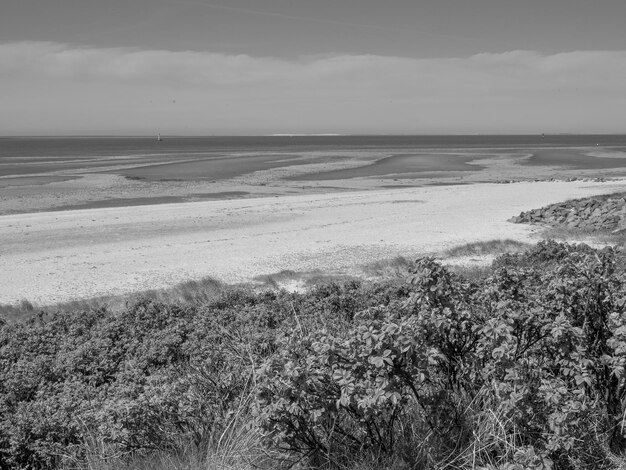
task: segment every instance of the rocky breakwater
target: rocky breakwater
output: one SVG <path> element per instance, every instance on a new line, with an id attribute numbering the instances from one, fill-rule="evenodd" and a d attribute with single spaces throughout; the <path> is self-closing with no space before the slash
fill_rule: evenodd
<path id="1" fill-rule="evenodd" d="M 552 226 L 582 229 L 596 231 L 609 231 L 618 232 L 626 229 L 626 193 L 603 196 L 599 196 L 568 201 L 554 204 L 541 208 L 523 212 L 518 216 L 513 217 L 508 221 L 516 223 L 542 224 Z"/>

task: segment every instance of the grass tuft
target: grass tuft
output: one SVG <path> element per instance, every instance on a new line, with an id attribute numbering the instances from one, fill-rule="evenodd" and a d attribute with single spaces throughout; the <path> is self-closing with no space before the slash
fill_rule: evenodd
<path id="1" fill-rule="evenodd" d="M 481 265 L 464 265 L 460 264 L 454 265 L 446 265 L 447 269 L 451 272 L 473 282 L 477 282 L 485 279 L 492 274 L 492 270 L 491 263 L 487 264 Z"/>
<path id="2" fill-rule="evenodd" d="M 353 279 L 352 277 L 339 274 L 328 274 L 319 270 L 307 271 L 301 271 L 283 270 L 276 273 L 258 276 L 252 279 L 257 283 L 254 287 L 258 290 L 277 290 L 284 289 L 290 291 L 305 291 L 318 286 L 335 282 L 343 282 Z"/>
<path id="3" fill-rule="evenodd" d="M 571 228 L 563 226 L 550 226 L 543 229 L 538 235 L 545 240 L 553 240 L 569 242 L 584 242 L 593 245 L 609 245 L 617 247 L 626 247 L 626 232 L 621 231 L 617 232 L 606 230 L 601 230 L 581 228 Z"/>
<path id="4" fill-rule="evenodd" d="M 103 308 L 113 312 L 123 311 L 128 304 L 132 304 L 142 299 L 147 299 L 170 304 L 184 304 L 201 305 L 209 303 L 219 298 L 228 291 L 241 288 L 244 286 L 228 285 L 210 277 L 206 277 L 199 280 L 187 281 L 166 289 L 148 290 L 130 294 L 111 296 L 105 296 L 62 302 L 50 305 L 40 306 L 25 299 L 14 305 L 6 304 L 0 304 L 0 318 L 9 323 L 27 320 L 39 312 L 48 313 L 62 312 L 71 313 L 97 310 Z"/>
<path id="5" fill-rule="evenodd" d="M 444 251 L 441 255 L 444 258 L 450 258 L 476 256 L 497 255 L 508 253 L 512 253 L 523 252 L 532 246 L 529 244 L 510 239 L 483 241 L 463 244 Z"/>
<path id="6" fill-rule="evenodd" d="M 408 259 L 402 256 L 397 256 L 397 257 L 385 260 L 383 260 L 367 264 L 361 268 L 363 273 L 370 277 L 384 279 L 389 278 L 406 277 L 411 263 Z"/>

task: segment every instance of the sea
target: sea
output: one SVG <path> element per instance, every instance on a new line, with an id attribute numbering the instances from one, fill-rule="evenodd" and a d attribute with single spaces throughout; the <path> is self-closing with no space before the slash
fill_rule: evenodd
<path id="1" fill-rule="evenodd" d="M 377 151 L 390 154 L 397 153 L 406 154 L 415 151 L 450 149 L 510 149 L 598 147 L 621 151 L 626 150 L 626 135 L 595 135 L 559 134 L 554 135 L 314 135 L 181 137 L 163 136 L 162 142 L 153 137 L 0 137 L 0 177 L 24 176 L 71 170 L 88 170 L 92 167 L 101 171 L 126 165 L 140 165 L 144 168 L 157 168 L 154 177 L 162 177 L 172 170 L 177 178 L 188 179 L 201 178 L 203 173 L 198 171 L 197 161 L 216 161 L 212 168 L 211 178 L 229 177 L 234 174 L 268 168 L 278 155 L 285 157 L 314 152 Z M 188 169 L 171 167 L 173 157 L 180 163 L 191 162 Z M 141 177 L 141 171 L 131 172 L 125 175 Z M 567 156 L 560 155 L 559 163 L 567 162 Z"/>

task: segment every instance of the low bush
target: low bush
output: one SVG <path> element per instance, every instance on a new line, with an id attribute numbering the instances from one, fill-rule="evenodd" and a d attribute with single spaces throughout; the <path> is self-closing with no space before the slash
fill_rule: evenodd
<path id="1" fill-rule="evenodd" d="M 301 468 L 417 468 L 548 469 L 611 468 L 621 465 L 626 443 L 623 430 L 626 389 L 626 292 L 623 256 L 616 250 L 543 242 L 524 253 L 498 257 L 488 276 L 468 280 L 427 257 L 406 265 L 408 279 L 371 283 L 353 282 L 323 284 L 305 293 L 228 290 L 204 303 L 174 304 L 145 299 L 129 304 L 123 312 L 94 309 L 81 312 L 33 315 L 28 321 L 0 323 L 0 468 L 141 468 L 142 463 L 189 460 L 186 468 L 236 462 L 237 468 L 290 466 L 298 463 Z"/>
<path id="2" fill-rule="evenodd" d="M 415 263 L 409 299 L 360 312 L 350 327 L 334 334 L 324 331 L 287 339 L 261 371 L 263 386 L 260 393 L 261 419 L 272 444 L 319 465 L 342 466 L 354 455 L 365 453 L 379 456 L 400 455 L 411 469 L 429 464 L 465 466 L 504 464 L 512 458 L 506 446 L 479 445 L 481 453 L 472 452 L 472 465 L 463 455 L 476 447 L 475 432 L 486 412 L 496 411 L 511 444 L 532 454 L 535 468 L 596 468 L 624 448 L 623 415 L 626 318 L 624 310 L 624 278 L 616 264 L 616 253 L 610 249 L 601 250 L 546 243 L 522 256 L 519 267 L 509 258 L 499 261 L 493 275 L 481 285 L 474 285 L 456 277 L 429 258 Z M 429 443 L 426 454 L 424 445 L 407 447 L 407 443 Z"/>
<path id="3" fill-rule="evenodd" d="M 192 445 L 199 449 L 209 446 L 231 426 L 236 416 L 249 415 L 255 384 L 255 370 L 264 360 L 276 352 L 278 339 L 298 328 L 314 329 L 320 324 L 337 321 L 337 316 L 348 318 L 371 302 L 386 301 L 397 292 L 388 287 L 369 290 L 356 282 L 345 286 L 327 285 L 303 295 L 271 292 L 256 294 L 246 290 L 230 290 L 207 304 L 164 304 L 147 298 L 131 304 L 122 312 L 114 313 L 103 309 L 53 314 L 41 313 L 24 321 L 0 324 L 0 468 L 55 468 L 69 462 L 82 461 L 87 457 L 88 443 L 96 441 L 112 456 L 136 456 L 158 451 L 180 452 L 180 445 Z"/>

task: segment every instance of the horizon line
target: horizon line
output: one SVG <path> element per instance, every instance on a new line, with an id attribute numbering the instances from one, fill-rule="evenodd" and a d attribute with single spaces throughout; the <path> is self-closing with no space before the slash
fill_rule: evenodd
<path id="1" fill-rule="evenodd" d="M 243 137 L 323 137 L 366 137 L 370 136 L 403 137 L 450 137 L 454 136 L 465 137 L 514 136 L 607 136 L 626 136 L 626 132 L 618 133 L 601 131 L 603 132 L 555 132 L 517 133 L 513 132 L 489 133 L 270 133 L 230 134 L 226 133 L 222 134 L 168 134 L 160 133 L 161 137 L 176 138 L 202 138 Z M 25 138 L 140 138 L 153 137 L 160 132 L 155 133 L 137 134 L 26 134 L 0 135 L 0 139 Z"/>

